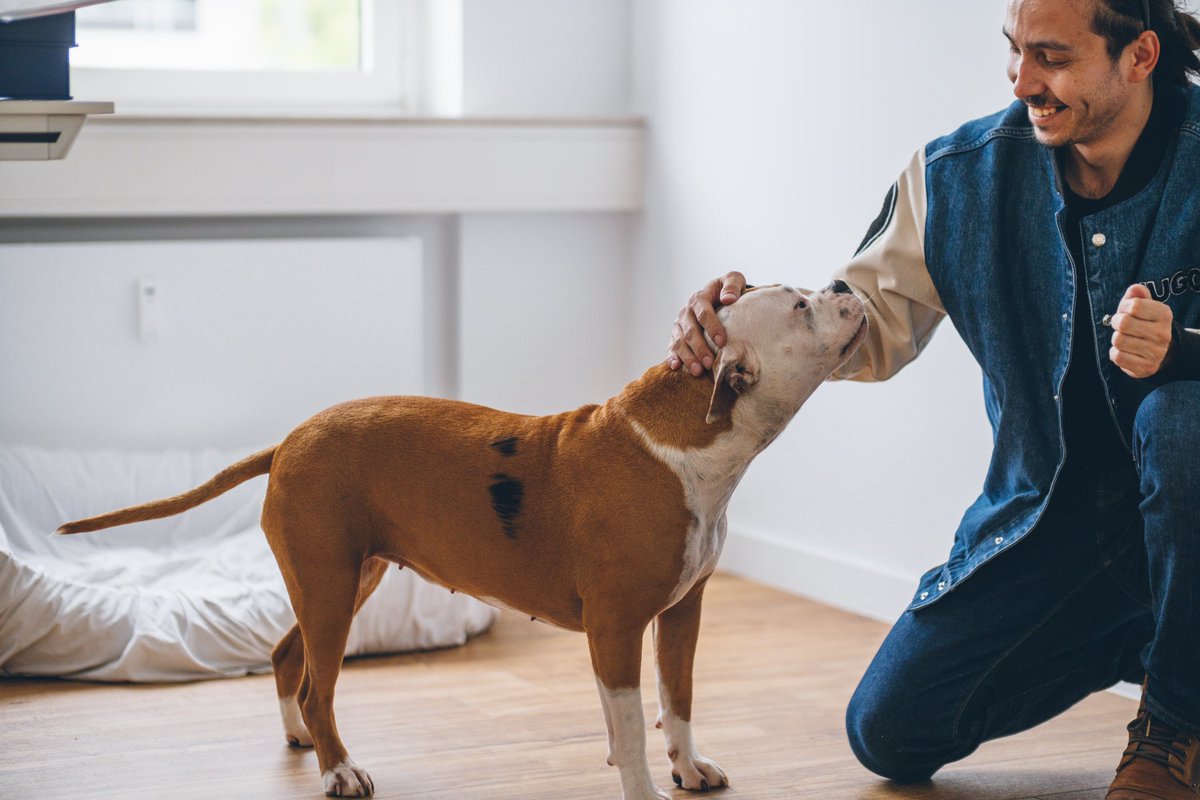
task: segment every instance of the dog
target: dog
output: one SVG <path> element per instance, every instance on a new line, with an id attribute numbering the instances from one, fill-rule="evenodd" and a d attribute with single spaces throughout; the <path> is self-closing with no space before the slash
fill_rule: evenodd
<path id="1" fill-rule="evenodd" d="M 272 658 L 286 737 L 292 746 L 314 746 L 327 796 L 369 796 L 375 789 L 367 772 L 352 761 L 336 730 L 332 700 L 352 618 L 392 564 L 410 568 L 428 580 L 586 636 L 608 731 L 610 764 L 619 769 L 624 800 L 667 800 L 650 775 L 639 679 L 643 633 L 653 623 L 662 728 L 675 784 L 692 791 L 728 786 L 726 772 L 697 752 L 691 727 L 692 671 L 704 586 L 715 568 L 726 536 L 726 505 L 752 459 L 777 437 L 812 392 L 852 355 L 867 334 L 865 306 L 843 282 L 816 293 L 778 286 L 753 289 L 719 312 L 729 340 L 717 353 L 712 382 L 663 365 L 653 367 L 607 402 L 552 416 L 521 416 L 460 402 L 416 397 L 369 398 L 336 405 L 303 422 L 278 445 L 248 457 L 185 494 L 63 525 L 57 533 L 71 534 L 179 514 L 261 473 L 270 473 L 261 523 L 286 584 L 298 622 L 275 647 Z"/>

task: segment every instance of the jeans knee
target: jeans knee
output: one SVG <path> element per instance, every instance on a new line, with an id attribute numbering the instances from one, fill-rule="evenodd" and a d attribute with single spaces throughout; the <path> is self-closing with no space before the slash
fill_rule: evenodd
<path id="1" fill-rule="evenodd" d="M 1134 431 L 1134 454 L 1143 478 L 1152 477 L 1155 486 L 1173 493 L 1194 497 L 1200 486 L 1190 486 L 1182 483 L 1189 480 L 1195 481 L 1194 454 L 1200 450 L 1200 381 L 1180 381 L 1159 387 L 1149 394 L 1142 403 L 1135 418 Z"/>
<path id="2" fill-rule="evenodd" d="M 1167 457 L 1176 453 L 1185 458 L 1195 452 L 1194 447 L 1200 446 L 1200 381 L 1180 381 L 1161 386 L 1151 392 L 1142 402 L 1135 417 L 1134 428 L 1135 438 L 1139 451 L 1153 451 L 1154 457 Z M 1154 448 L 1159 443 L 1167 446 Z"/>
<path id="3" fill-rule="evenodd" d="M 912 715 L 897 707 L 883 694 L 869 690 L 865 680 L 851 698 L 846 715 L 846 728 L 851 749 L 856 757 L 864 767 L 883 778 L 902 783 L 911 783 L 929 779 L 943 764 L 929 763 L 929 759 L 920 754 Z"/>

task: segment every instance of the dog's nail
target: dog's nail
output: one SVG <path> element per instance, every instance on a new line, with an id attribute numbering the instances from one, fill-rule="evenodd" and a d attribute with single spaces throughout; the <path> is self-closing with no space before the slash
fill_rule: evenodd
<path id="1" fill-rule="evenodd" d="M 682 779 L 680 775 L 672 772 L 672 778 L 674 782 L 677 786 L 682 788 Z"/>
<path id="2" fill-rule="evenodd" d="M 701 792 L 707 792 L 711 789 L 706 779 L 701 782 Z"/>

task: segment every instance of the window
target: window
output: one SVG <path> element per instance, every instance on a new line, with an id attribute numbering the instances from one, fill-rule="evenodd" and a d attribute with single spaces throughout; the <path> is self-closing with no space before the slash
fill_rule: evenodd
<path id="1" fill-rule="evenodd" d="M 413 48 L 412 35 L 405 36 L 407 0 L 118 0 L 77 11 L 77 47 L 72 53 L 72 94 L 79 99 L 100 97 L 117 101 L 119 109 L 133 107 L 294 107 L 309 110 L 331 107 L 366 106 L 407 107 L 406 70 Z"/>

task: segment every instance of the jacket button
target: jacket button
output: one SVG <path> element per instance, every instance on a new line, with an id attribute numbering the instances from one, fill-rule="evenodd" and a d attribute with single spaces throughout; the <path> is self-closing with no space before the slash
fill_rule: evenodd
<path id="1" fill-rule="evenodd" d="M 920 600 L 926 600 L 928 597 L 929 592 L 922 592 L 920 595 Z"/>
<path id="2" fill-rule="evenodd" d="M 1096 233 L 1092 238 L 1092 244 L 1097 248 L 1105 246 L 1107 242 L 1107 238 L 1105 234 L 1101 233 Z"/>
<path id="3" fill-rule="evenodd" d="M 1100 323 L 1105 327 L 1111 327 L 1112 323 L 1112 315 L 1108 314 L 1105 314 Z"/>

